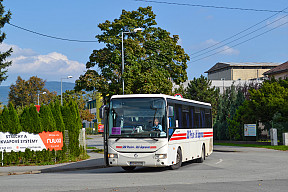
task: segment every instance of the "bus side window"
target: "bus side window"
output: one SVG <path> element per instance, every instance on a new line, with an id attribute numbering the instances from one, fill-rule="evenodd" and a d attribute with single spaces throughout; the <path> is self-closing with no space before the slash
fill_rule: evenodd
<path id="1" fill-rule="evenodd" d="M 194 123 L 194 109 L 192 106 L 190 109 L 191 123 L 191 128 L 195 128 Z"/>
<path id="2" fill-rule="evenodd" d="M 212 127 L 212 123 L 211 118 L 212 120 L 211 115 L 211 110 L 209 109 L 205 109 L 205 115 L 206 123 L 206 127 L 211 128 Z"/>
<path id="3" fill-rule="evenodd" d="M 201 126 L 202 124 L 201 128 L 205 128 L 206 126 L 206 122 L 205 118 L 206 120 L 205 115 L 205 109 L 201 109 Z"/>
<path id="4" fill-rule="evenodd" d="M 171 126 L 171 128 L 175 127 L 175 115 L 174 106 L 168 106 L 168 113 L 169 123 L 168 121 L 169 125 L 169 129 Z"/>
<path id="5" fill-rule="evenodd" d="M 189 128 L 190 127 L 189 122 L 190 122 L 189 113 L 189 106 L 182 105 L 182 112 L 183 116 L 182 120 L 183 122 L 183 128 Z"/>
<path id="6" fill-rule="evenodd" d="M 176 105 L 176 109 L 177 107 L 176 112 L 176 118 L 175 116 L 176 122 L 176 127 L 178 128 L 182 128 L 182 120 L 183 122 L 182 115 L 182 109 L 181 105 Z"/>
<path id="7" fill-rule="evenodd" d="M 195 128 L 200 128 L 201 126 L 200 122 L 201 124 L 200 110 L 200 108 L 196 107 L 195 108 L 195 114 L 194 118 L 195 116 L 194 120 Z"/>

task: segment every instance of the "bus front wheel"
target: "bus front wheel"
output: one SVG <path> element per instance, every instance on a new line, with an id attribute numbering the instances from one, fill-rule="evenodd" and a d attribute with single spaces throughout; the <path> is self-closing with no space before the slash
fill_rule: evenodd
<path id="1" fill-rule="evenodd" d="M 176 160 L 176 164 L 171 165 L 171 169 L 174 170 L 180 168 L 182 164 L 182 152 L 180 148 L 178 148 L 177 153 Z"/>

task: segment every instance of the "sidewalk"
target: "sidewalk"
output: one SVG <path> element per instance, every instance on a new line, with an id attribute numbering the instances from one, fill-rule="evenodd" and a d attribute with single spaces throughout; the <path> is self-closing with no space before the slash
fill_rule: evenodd
<path id="1" fill-rule="evenodd" d="M 72 171 L 81 170 L 94 169 L 99 168 L 103 168 L 105 167 L 104 158 L 103 154 L 97 153 L 89 153 L 87 154 L 91 157 L 87 160 L 83 160 L 83 161 L 67 163 L 51 165 L 37 166 L 18 166 L 0 167 L 0 176 L 14 175 L 27 174 L 49 173 L 56 172 Z"/>

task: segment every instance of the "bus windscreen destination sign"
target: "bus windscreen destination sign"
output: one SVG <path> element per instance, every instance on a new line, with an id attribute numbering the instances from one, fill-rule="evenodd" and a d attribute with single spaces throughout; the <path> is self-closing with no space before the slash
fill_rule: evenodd
<path id="1" fill-rule="evenodd" d="M 256 136 L 256 124 L 244 124 L 244 136 Z"/>

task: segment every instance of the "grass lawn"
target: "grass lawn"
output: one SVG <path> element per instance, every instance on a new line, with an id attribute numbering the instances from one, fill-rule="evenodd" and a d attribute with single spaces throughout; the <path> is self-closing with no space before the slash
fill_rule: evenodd
<path id="1" fill-rule="evenodd" d="M 250 147 L 265 148 L 271 149 L 284 151 L 288 151 L 288 146 L 281 145 L 275 146 L 264 145 L 252 144 L 242 144 L 226 143 L 214 143 L 214 145 L 230 146 L 235 146 Z"/>
<path id="2" fill-rule="evenodd" d="M 102 153 L 103 155 L 104 151 L 103 149 L 99 149 L 95 147 L 88 147 L 87 145 L 86 149 L 92 149 L 91 152 L 100 153 Z"/>

